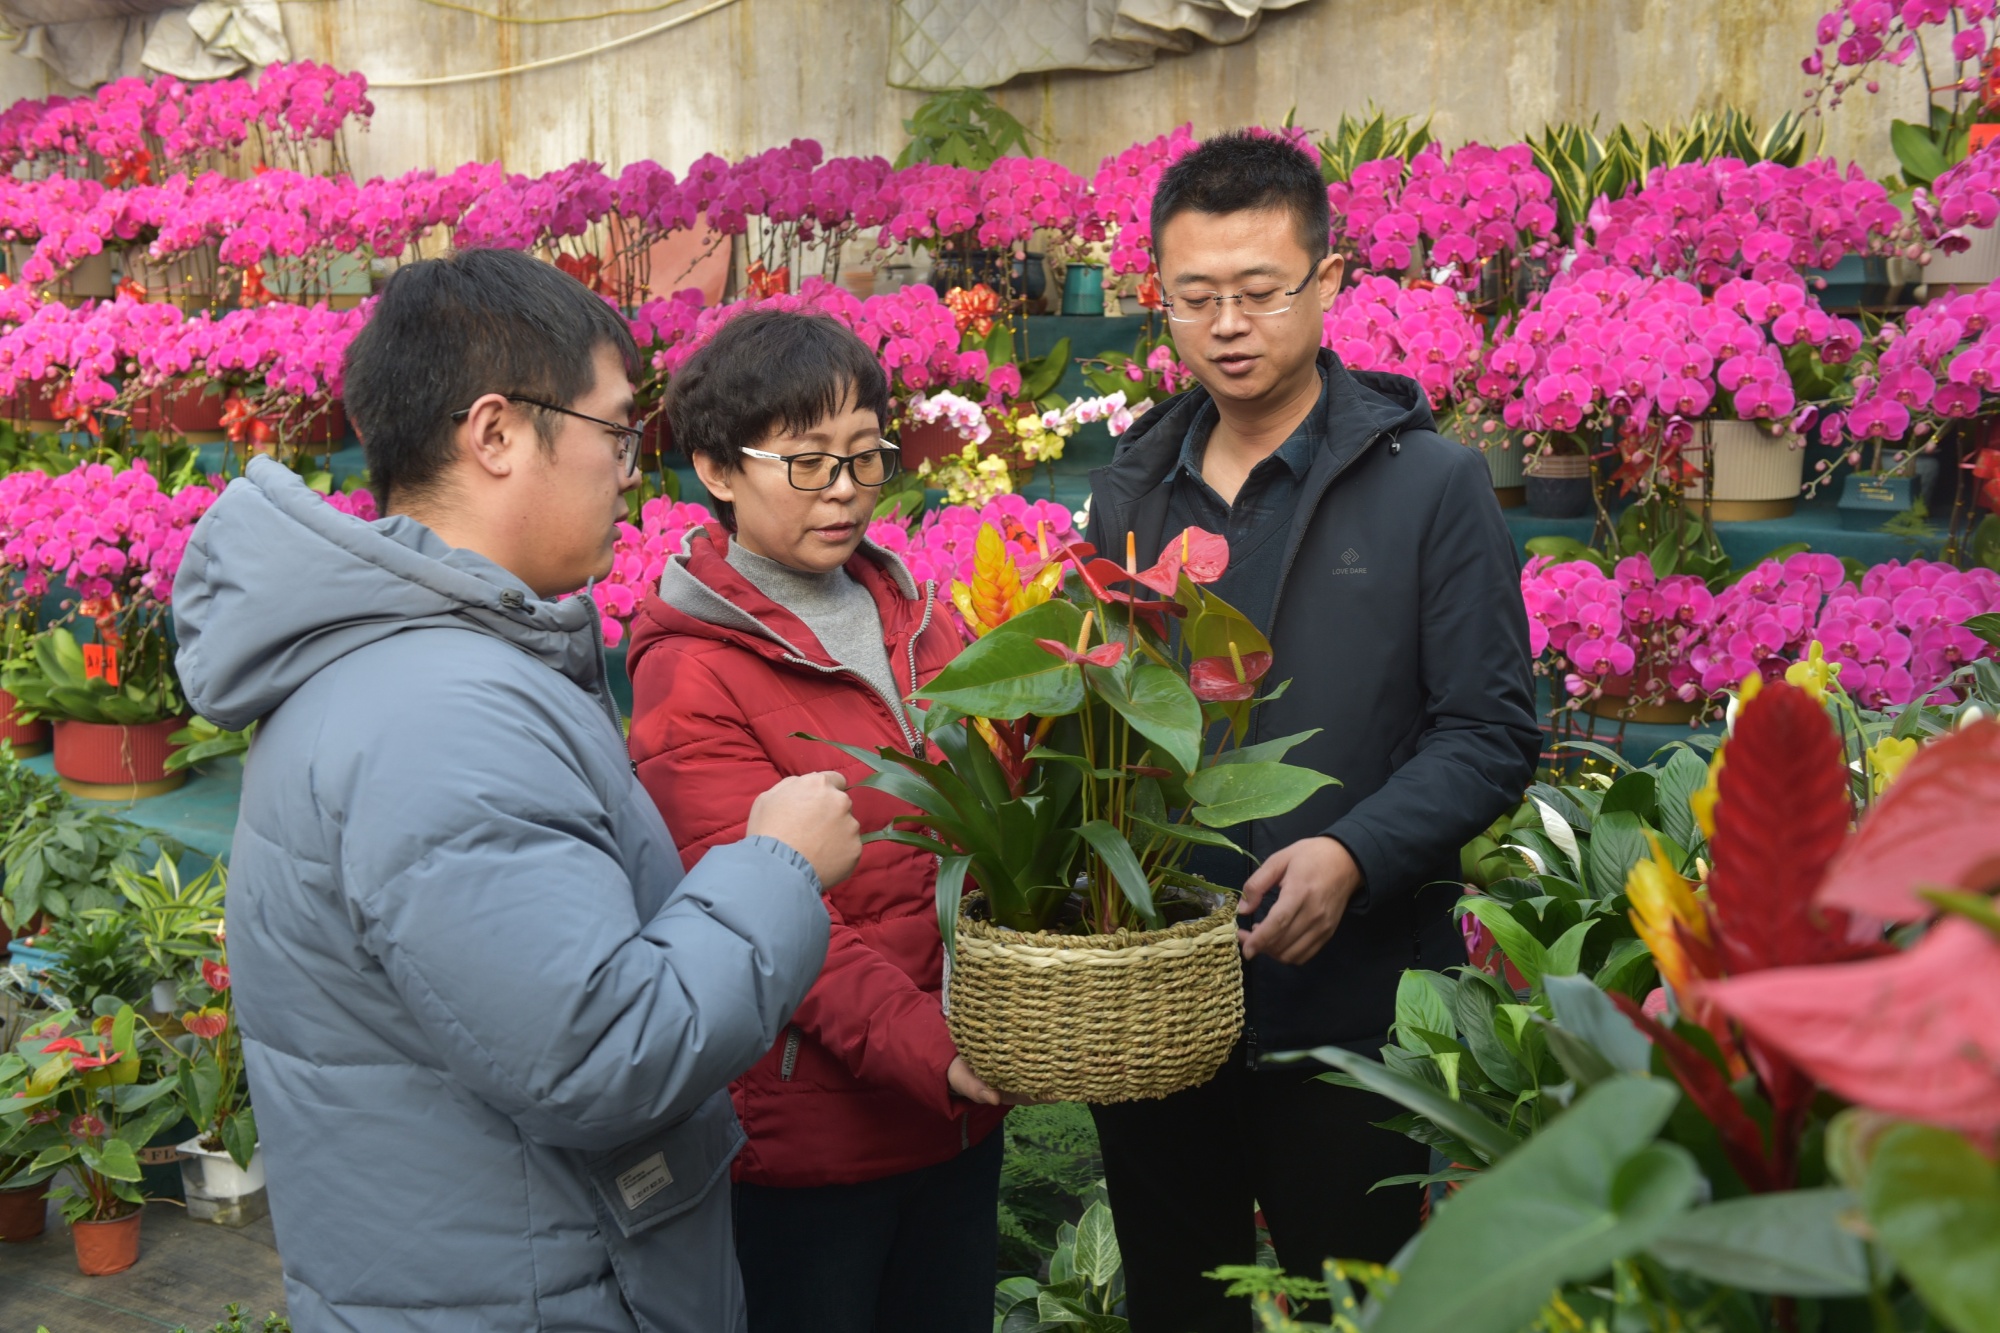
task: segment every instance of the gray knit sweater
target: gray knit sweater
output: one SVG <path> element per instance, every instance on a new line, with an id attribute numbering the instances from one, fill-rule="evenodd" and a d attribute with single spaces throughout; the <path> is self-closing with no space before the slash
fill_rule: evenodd
<path id="1" fill-rule="evenodd" d="M 885 647 L 880 612 L 868 590 L 842 568 L 823 574 L 800 571 L 748 550 L 739 542 L 731 541 L 726 554 L 727 562 L 774 602 L 788 610 L 807 626 L 834 661 L 860 675 L 901 712 L 901 696 Z"/>

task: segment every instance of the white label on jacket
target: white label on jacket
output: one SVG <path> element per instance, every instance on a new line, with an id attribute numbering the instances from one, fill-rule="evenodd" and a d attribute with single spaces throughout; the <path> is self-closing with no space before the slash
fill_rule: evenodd
<path id="1" fill-rule="evenodd" d="M 656 1153 L 616 1176 L 616 1182 L 627 1210 L 636 1210 L 649 1199 L 671 1184 L 674 1178 L 665 1163 L 663 1153 Z"/>

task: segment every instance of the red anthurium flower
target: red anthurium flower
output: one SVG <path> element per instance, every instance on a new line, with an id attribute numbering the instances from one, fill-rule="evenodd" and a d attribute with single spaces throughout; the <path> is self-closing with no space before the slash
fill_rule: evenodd
<path id="1" fill-rule="evenodd" d="M 43 1106 L 29 1113 L 26 1119 L 29 1125 L 38 1126 L 54 1123 L 60 1116 L 60 1111 L 52 1106 Z M 16 1097 L 27 1097 L 27 1092 L 16 1093 Z"/>
<path id="2" fill-rule="evenodd" d="M 1081 653 L 1056 640 L 1039 638 L 1034 641 L 1046 651 L 1073 665 L 1089 665 L 1108 668 L 1115 665 L 1122 657 L 1125 645 L 1119 642 L 1107 643 Z"/>
<path id="3" fill-rule="evenodd" d="M 75 1055 L 71 1061 L 72 1068 L 80 1071 L 108 1067 L 118 1064 L 122 1057 L 118 1052 L 105 1053 L 101 1047 L 96 1055 L 84 1054 Z"/>
<path id="4" fill-rule="evenodd" d="M 1984 720 L 1926 746 L 1893 785 L 1873 804 L 1859 830 L 1834 861 L 1816 900 L 1824 907 L 1848 909 L 1895 922 L 1923 920 L 1936 909 L 1914 893 L 1920 886 L 1984 892 L 2000 886 L 2000 827 L 1990 815 L 2000 807 L 2000 721 Z"/>
<path id="5" fill-rule="evenodd" d="M 46 1055 L 67 1053 L 80 1054 L 84 1052 L 85 1048 L 79 1039 L 74 1037 L 61 1037 L 47 1043 L 41 1049 L 41 1053 Z"/>
<path id="6" fill-rule="evenodd" d="M 1255 693 L 1257 684 L 1269 670 L 1272 663 L 1272 654 L 1265 652 L 1198 659 L 1190 666 L 1189 685 L 1196 697 L 1203 702 L 1233 702 L 1248 699 Z"/>
<path id="7" fill-rule="evenodd" d="M 229 1015 L 220 1009 L 204 1009 L 198 1012 L 185 1014 L 182 1019 L 182 1026 L 190 1033 L 203 1040 L 212 1041 L 221 1037 L 229 1026 Z"/>
<path id="8" fill-rule="evenodd" d="M 1167 542 L 1158 559 L 1149 569 L 1130 575 L 1137 581 L 1167 597 L 1172 597 L 1178 589 L 1178 576 L 1184 571 L 1195 584 L 1209 584 L 1215 582 L 1227 568 L 1229 553 L 1226 538 L 1191 525 L 1177 537 Z"/>
<path id="9" fill-rule="evenodd" d="M 69 1135 L 74 1138 L 97 1139 L 102 1138 L 107 1130 L 102 1120 L 92 1115 L 84 1114 L 73 1117 L 68 1128 Z"/>
<path id="10" fill-rule="evenodd" d="M 201 971 L 204 982 L 214 991 L 227 991 L 230 986 L 230 974 L 227 966 L 205 958 L 201 963 Z"/>
<path id="11" fill-rule="evenodd" d="M 1703 993 L 1759 1041 L 1776 1049 L 1821 1084 L 1857 1104 L 1978 1136 L 1991 1148 L 2000 1138 L 2000 1033 L 1991 1020 L 2000 1010 L 2000 940 L 1965 918 L 1943 919 L 1915 948 L 1887 957 L 1832 966 L 1776 969 L 1705 984 Z"/>

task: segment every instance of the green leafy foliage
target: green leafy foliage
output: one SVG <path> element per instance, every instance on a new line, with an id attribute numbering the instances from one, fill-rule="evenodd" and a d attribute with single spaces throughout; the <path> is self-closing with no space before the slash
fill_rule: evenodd
<path id="1" fill-rule="evenodd" d="M 1046 1282 L 1028 1276 L 1003 1280 L 995 1290 L 995 1333 L 1055 1333 L 1059 1330 L 1081 1329 L 1086 1333 L 1126 1333 L 1130 1323 L 1116 1311 L 1123 1299 L 1124 1282 L 1122 1264 L 1108 1203 L 1093 1201 L 1076 1224 L 1061 1223 Z"/>
<path id="2" fill-rule="evenodd" d="M 118 686 L 88 672 L 83 649 L 69 630 L 58 626 L 32 638 L 26 656 L 7 662 L 0 683 L 19 700 L 18 714 L 27 719 L 54 718 L 102 724 L 137 725 L 178 717 L 185 708 L 169 659 L 163 628 L 156 627 L 128 638 L 128 647 L 120 653 L 124 673 Z"/>
<path id="3" fill-rule="evenodd" d="M 1002 1270 L 1036 1272 L 1056 1250 L 1059 1226 L 1078 1222 L 1090 1201 L 1102 1199 L 1103 1166 L 1094 1123 L 1087 1108 L 1078 1102 L 1016 1107 L 1004 1122 L 1006 1149 L 1001 1172 L 999 1220 Z"/>
<path id="4" fill-rule="evenodd" d="M 222 925 L 227 872 L 221 861 L 211 862 L 199 875 L 184 879 L 174 858 L 163 854 L 156 859 L 150 873 L 120 865 L 112 866 L 112 878 L 124 902 L 119 909 L 93 908 L 85 915 L 114 922 L 120 932 L 142 956 L 149 981 L 173 982 L 178 1002 L 185 1002 L 193 991 L 206 988 L 196 964 L 202 959 L 219 957 L 217 937 Z"/>
<path id="5" fill-rule="evenodd" d="M 903 125 L 910 139 L 894 163 L 898 169 L 925 162 L 983 171 L 1011 150 L 1028 150 L 1028 131 L 1024 125 L 998 105 L 980 88 L 959 88 L 939 92 L 926 99 Z"/>
<path id="6" fill-rule="evenodd" d="M 246 1322 L 239 1303 L 232 1302 L 226 1307 L 223 1318 L 211 1327 L 208 1333 L 291 1333 L 292 1326 L 287 1318 L 274 1312 L 268 1312 L 262 1322 L 253 1326 Z M 187 1326 L 180 1326 L 173 1333 L 191 1333 Z"/>
<path id="7" fill-rule="evenodd" d="M 143 850 L 151 846 L 166 854 L 179 855 L 180 845 L 169 837 L 139 828 L 101 809 L 76 803 L 53 781 L 30 770 L 8 755 L 0 757 L 0 846 L 5 848 L 4 901 L 0 901 L 0 918 L 17 930 L 40 913 L 59 921 L 89 910 L 114 907 L 121 901 L 116 877 L 119 870 L 137 870 Z"/>
<path id="8" fill-rule="evenodd" d="M 1911 1124 L 1888 1128 L 1874 1147 L 1863 1188 L 1867 1217 L 1876 1235 L 1929 1306 L 1953 1333 L 1993 1333 L 2000 1328 L 2000 1168 L 1959 1136 L 1940 1129 Z"/>
<path id="9" fill-rule="evenodd" d="M 1357 166 L 1366 162 L 1390 158 L 1412 159 L 1432 141 L 1428 115 L 1419 123 L 1413 115 L 1391 116 L 1370 101 L 1360 117 L 1343 112 L 1334 130 L 1322 136 L 1317 144 L 1321 159 L 1321 175 L 1328 184 L 1348 181 Z"/>
<path id="10" fill-rule="evenodd" d="M 197 715 L 191 719 L 188 726 L 171 734 L 168 741 L 178 747 L 166 759 L 164 766 L 168 772 L 178 771 L 207 761 L 246 754 L 257 725 L 254 721 L 241 731 L 228 731 Z"/>
<path id="11" fill-rule="evenodd" d="M 1400 1268 L 1402 1281 L 1372 1323 L 1373 1333 L 1509 1333 L 1528 1324 L 1560 1284 L 1592 1277 L 1656 1239 L 1697 1197 L 1701 1177 L 1693 1159 L 1679 1146 L 1654 1141 L 1679 1095 L 1670 1083 L 1621 1076 L 1585 1093 L 1571 1110 L 1440 1209 Z"/>

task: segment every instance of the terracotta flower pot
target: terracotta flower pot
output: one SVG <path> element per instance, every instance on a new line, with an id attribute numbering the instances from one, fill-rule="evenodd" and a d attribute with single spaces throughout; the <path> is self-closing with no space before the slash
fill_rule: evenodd
<path id="1" fill-rule="evenodd" d="M 134 726 L 124 726 L 64 720 L 54 722 L 54 766 L 62 786 L 73 794 L 90 799 L 130 801 L 174 790 L 186 780 L 185 770 L 168 774 L 163 765 L 174 748 L 167 738 L 186 724 L 178 718 Z"/>
<path id="2" fill-rule="evenodd" d="M 45 719 L 27 723 L 17 719 L 18 700 L 10 693 L 0 688 L 0 740 L 11 742 L 15 754 L 21 758 L 42 754 L 48 750 L 50 741 L 50 725 Z"/>
<path id="3" fill-rule="evenodd" d="M 72 1236 L 80 1271 L 87 1276 L 111 1275 L 132 1268 L 139 1256 L 143 1211 L 136 1210 L 124 1216 L 106 1221 L 72 1223 Z"/>
<path id="4" fill-rule="evenodd" d="M 49 1184 L 45 1181 L 38 1185 L 22 1189 L 0 1191 L 0 1242 L 15 1243 L 25 1242 L 40 1237 L 44 1232 L 47 1207 L 46 1200 Z"/>
<path id="5" fill-rule="evenodd" d="M 931 462 L 934 466 L 961 453 L 968 443 L 946 419 L 928 423 L 907 422 L 900 429 L 900 462 L 903 470 L 914 473 L 923 462 Z M 993 437 L 1006 438 L 1006 417 L 1001 413 L 987 412 L 987 421 L 994 435 L 981 447 L 982 455 L 996 443 Z"/>
<path id="6" fill-rule="evenodd" d="M 223 423 L 224 400 L 221 396 L 205 394 L 203 386 L 191 383 L 175 383 L 156 390 L 134 404 L 129 417 L 129 426 L 136 431 L 173 431 L 187 437 L 190 443 L 217 443 L 227 438 Z"/>

